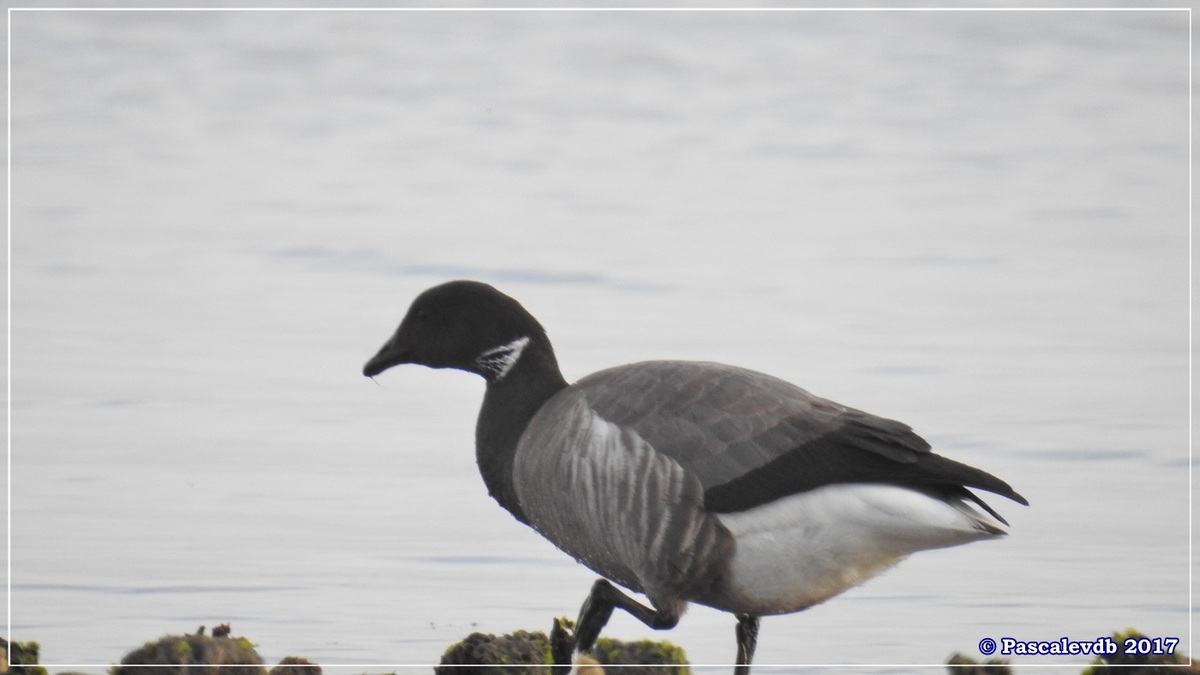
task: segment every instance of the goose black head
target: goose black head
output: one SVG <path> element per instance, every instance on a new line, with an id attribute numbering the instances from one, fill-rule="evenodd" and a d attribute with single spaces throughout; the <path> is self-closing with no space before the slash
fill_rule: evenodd
<path id="1" fill-rule="evenodd" d="M 472 281 L 452 281 L 426 290 L 415 299 L 394 334 L 364 366 L 363 375 L 373 377 L 396 365 L 415 364 L 435 368 L 453 368 L 479 374 L 492 383 L 503 379 L 528 348 L 539 348 L 550 353 L 550 347 L 543 328 L 518 302 L 486 284 Z"/>

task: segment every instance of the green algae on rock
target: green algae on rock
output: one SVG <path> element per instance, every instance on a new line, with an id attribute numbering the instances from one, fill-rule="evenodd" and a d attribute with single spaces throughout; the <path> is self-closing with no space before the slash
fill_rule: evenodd
<path id="1" fill-rule="evenodd" d="M 281 660 L 280 663 L 269 671 L 269 675 L 322 675 L 322 670 L 320 666 L 302 658 L 292 656 L 288 656 Z"/>
<path id="2" fill-rule="evenodd" d="M 1080 675 L 1200 675 L 1200 669 L 1180 650 L 1181 644 L 1164 644 L 1161 637 L 1157 641 L 1132 628 L 1128 628 L 1124 631 L 1113 633 L 1112 638 L 1117 646 L 1117 653 L 1110 655 L 1102 655 L 1093 660 L 1092 665 L 1084 670 Z"/>
<path id="3" fill-rule="evenodd" d="M 948 659 L 949 672 L 953 675 L 1012 675 L 1012 669 L 1009 664 L 1008 660 L 1000 658 L 990 658 L 980 662 L 972 659 L 956 651 Z"/>
<path id="4" fill-rule="evenodd" d="M 550 675 L 548 667 L 552 662 L 549 638 L 542 632 L 530 632 L 519 630 L 513 633 L 500 636 L 477 632 L 472 633 L 446 650 L 435 670 L 436 675 Z"/>
<path id="5" fill-rule="evenodd" d="M 476 632 L 448 648 L 435 670 L 436 675 L 551 675 L 555 651 L 563 651 L 564 645 L 569 644 L 569 630 L 574 627 L 569 620 L 557 619 L 550 636 L 541 631 L 533 632 L 521 630 L 499 636 Z M 594 661 L 588 660 L 580 663 L 579 671 L 603 675 L 689 675 L 684 649 L 665 641 L 640 640 L 627 642 L 609 638 L 600 638 L 593 651 Z"/>
<path id="6" fill-rule="evenodd" d="M 690 671 L 684 650 L 668 641 L 656 641 L 645 639 L 627 642 L 608 638 L 599 638 L 593 650 L 594 657 L 607 675 L 688 675 Z M 621 666 L 634 666 L 626 668 Z"/>
<path id="7" fill-rule="evenodd" d="M 3 651 L 3 671 L 11 675 L 47 675 L 46 669 L 38 664 L 40 645 L 36 641 L 18 642 L 10 642 L 0 637 L 0 647 Z"/>
<path id="8" fill-rule="evenodd" d="M 212 637 L 199 634 L 169 635 L 147 643 L 123 657 L 120 665 L 109 668 L 110 675 L 268 675 L 252 642 L 244 638 Z"/>

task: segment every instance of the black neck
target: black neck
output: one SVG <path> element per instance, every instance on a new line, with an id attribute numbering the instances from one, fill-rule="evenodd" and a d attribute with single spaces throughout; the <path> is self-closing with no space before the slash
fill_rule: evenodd
<path id="1" fill-rule="evenodd" d="M 560 373 L 553 351 L 539 340 L 528 346 L 509 372 L 497 381 L 489 381 L 477 423 L 476 436 L 477 463 L 490 495 L 522 522 L 527 522 L 516 496 L 513 483 L 513 463 L 518 442 L 528 423 L 546 401 L 568 385 Z"/>

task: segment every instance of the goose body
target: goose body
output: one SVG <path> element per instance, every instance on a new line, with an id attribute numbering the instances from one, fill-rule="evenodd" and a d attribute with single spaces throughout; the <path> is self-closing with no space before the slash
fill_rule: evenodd
<path id="1" fill-rule="evenodd" d="M 864 581 L 916 552 L 1002 536 L 1004 520 L 968 488 L 981 489 L 1026 504 L 1024 498 L 995 476 L 938 455 L 906 425 L 834 403 L 770 375 L 717 363 L 674 361 L 640 362 L 600 371 L 568 386 L 543 329 L 517 302 L 484 283 L 461 281 L 434 287 L 417 298 L 394 335 L 363 369 L 369 377 L 400 363 L 457 368 L 482 375 L 488 383 L 476 431 L 477 462 L 490 494 L 516 517 L 602 577 L 646 596 L 648 608 L 601 580 L 593 588 L 577 622 L 576 651 L 588 650 L 614 607 L 621 607 L 655 628 L 673 627 L 690 601 L 738 615 L 738 670 L 748 669 L 760 616 L 804 610 Z"/>

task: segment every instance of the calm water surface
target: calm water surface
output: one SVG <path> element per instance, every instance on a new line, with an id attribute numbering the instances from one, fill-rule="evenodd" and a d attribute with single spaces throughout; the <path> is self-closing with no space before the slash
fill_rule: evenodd
<path id="1" fill-rule="evenodd" d="M 11 638 L 41 641 L 43 661 L 96 673 L 148 639 L 228 621 L 273 663 L 288 653 L 352 667 L 427 665 L 467 632 L 549 628 L 551 617 L 575 614 L 593 576 L 491 503 L 473 465 L 473 423 L 483 384 L 465 373 L 399 369 L 370 382 L 359 372 L 419 290 L 453 277 L 487 280 L 523 301 L 548 328 L 568 378 L 644 358 L 714 359 L 772 372 L 822 395 L 912 424 L 942 453 L 998 474 L 1031 499 L 1031 508 L 990 500 L 1013 524 L 1007 540 L 917 555 L 890 573 L 806 613 L 764 620 L 758 661 L 777 664 L 938 664 L 956 649 L 977 657 L 980 638 L 1091 639 L 1128 626 L 1188 641 L 1188 15 L 1183 12 L 800 12 L 796 13 L 52 12 L 12 14 Z M 733 619 L 695 606 L 670 636 L 699 664 L 733 659 Z M 619 614 L 608 634 L 629 639 L 652 632 Z M 1083 663 L 1037 657 L 1017 663 Z"/>

